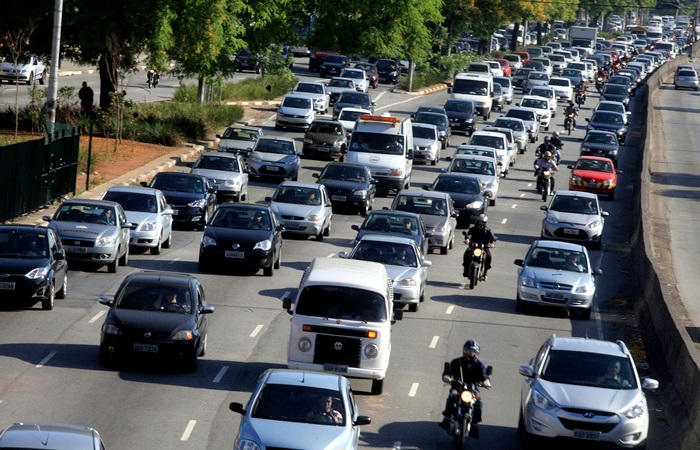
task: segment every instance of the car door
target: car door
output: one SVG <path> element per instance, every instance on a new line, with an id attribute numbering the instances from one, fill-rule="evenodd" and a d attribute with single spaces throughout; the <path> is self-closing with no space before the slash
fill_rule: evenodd
<path id="1" fill-rule="evenodd" d="M 164 195 L 159 191 L 157 191 L 157 203 L 159 206 L 159 215 L 161 218 L 162 224 L 161 239 L 164 240 L 171 235 L 173 218 L 172 215 L 172 210 L 166 200 Z"/>
<path id="2" fill-rule="evenodd" d="M 272 231 L 273 248 L 275 248 L 275 256 L 273 257 L 273 261 L 277 261 L 277 255 L 279 255 L 282 250 L 283 239 L 282 236 L 282 231 L 284 228 L 280 223 L 276 214 L 272 209 L 268 209 L 268 212 L 271 218 L 273 230 Z"/>
<path id="3" fill-rule="evenodd" d="M 358 416 L 358 410 L 352 390 L 350 387 L 349 382 L 348 385 L 346 395 L 348 400 L 349 418 L 348 422 L 354 424 Z M 356 450 L 359 445 L 360 427 L 356 425 L 352 425 L 351 431 L 351 435 L 349 440 L 347 448 L 351 450 Z"/>
<path id="4" fill-rule="evenodd" d="M 197 302 L 195 314 L 195 320 L 200 338 L 199 347 L 196 353 L 200 353 L 205 344 L 208 330 L 208 314 L 202 314 L 202 310 L 206 303 L 206 299 L 203 287 L 199 282 L 196 282 L 196 290 Z"/>
<path id="5" fill-rule="evenodd" d="M 121 205 L 117 204 L 116 207 L 118 220 L 116 225 L 119 243 L 119 247 L 124 250 L 118 257 L 127 252 L 129 248 L 130 234 L 131 226 L 127 226 L 128 222 L 124 211 Z"/>
<path id="6" fill-rule="evenodd" d="M 446 198 L 447 208 L 446 212 L 448 216 L 448 240 L 454 240 L 455 231 L 457 224 L 457 218 L 458 214 L 454 208 L 454 203 L 452 199 L 448 193 Z"/>
<path id="7" fill-rule="evenodd" d="M 328 194 L 325 186 L 321 184 L 319 186 L 321 193 L 321 204 L 323 205 L 324 213 L 324 229 L 330 226 L 332 218 L 332 204 Z"/>
<path id="8" fill-rule="evenodd" d="M 212 217 L 217 207 L 217 199 L 216 190 L 207 177 L 203 177 L 204 188 L 205 192 L 206 207 L 208 212 L 208 217 Z"/>
<path id="9" fill-rule="evenodd" d="M 247 199 L 247 190 L 249 181 L 249 177 L 246 164 L 240 154 L 236 156 L 240 172 L 241 180 L 241 192 L 246 192 L 246 201 Z M 313 104 L 312 107 L 313 110 Z"/>
<path id="10" fill-rule="evenodd" d="M 54 230 L 47 228 L 48 236 L 48 241 L 54 274 L 54 285 L 59 289 L 64 283 L 64 281 L 67 276 L 68 265 L 65 256 L 65 252 L 60 241 L 54 231 Z"/>

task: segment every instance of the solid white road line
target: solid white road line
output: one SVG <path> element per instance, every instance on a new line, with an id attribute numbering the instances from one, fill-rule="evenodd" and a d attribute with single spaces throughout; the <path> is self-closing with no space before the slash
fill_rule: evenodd
<path id="1" fill-rule="evenodd" d="M 451 305 L 447 308 L 446 313 L 447 315 L 452 314 L 452 313 L 454 309 L 454 305 Z"/>
<path id="2" fill-rule="evenodd" d="M 429 348 L 433 349 L 436 348 L 437 344 L 439 340 L 439 336 L 433 336 L 433 337 L 429 346 Z"/>
<path id="3" fill-rule="evenodd" d="M 260 324 L 256 326 L 256 327 L 250 335 L 249 337 L 256 337 L 258 333 L 262 330 L 263 326 L 264 325 Z"/>
<path id="4" fill-rule="evenodd" d="M 219 383 L 229 368 L 228 366 L 223 366 L 225 367 L 222 367 L 216 376 L 213 381 L 215 383 Z"/>
<path id="5" fill-rule="evenodd" d="M 39 368 L 43 367 L 52 357 L 56 355 L 57 352 L 56 351 L 52 351 L 41 361 L 39 363 L 36 367 Z"/>
<path id="6" fill-rule="evenodd" d="M 92 323 L 96 322 L 99 318 L 105 314 L 106 314 L 106 311 L 102 310 L 104 311 L 101 311 L 91 318 L 88 323 Z"/>
<path id="7" fill-rule="evenodd" d="M 413 383 L 410 389 L 408 396 L 411 397 L 415 397 L 419 384 L 420 383 Z"/>
<path id="8" fill-rule="evenodd" d="M 182 435 L 180 439 L 182 441 L 187 441 L 189 438 L 195 426 L 197 421 L 195 420 L 190 420 Z"/>

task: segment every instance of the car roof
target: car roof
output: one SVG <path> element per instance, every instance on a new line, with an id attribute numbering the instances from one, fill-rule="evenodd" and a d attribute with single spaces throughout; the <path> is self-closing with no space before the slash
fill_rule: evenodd
<path id="1" fill-rule="evenodd" d="M 321 82 L 311 81 L 299 81 L 297 84 L 297 86 L 302 84 L 306 84 L 319 85 L 325 86 L 325 83 Z"/>
<path id="2" fill-rule="evenodd" d="M 312 124 L 320 123 L 325 124 L 329 124 L 334 125 L 341 126 L 341 124 L 340 122 L 336 120 L 326 119 L 314 119 L 312 122 Z"/>
<path id="3" fill-rule="evenodd" d="M 556 350 L 597 353 L 613 356 L 628 357 L 628 350 L 617 342 L 604 341 L 595 339 L 570 337 L 553 337 L 551 340 L 551 348 Z"/>
<path id="4" fill-rule="evenodd" d="M 597 199 L 597 194 L 592 193 L 583 191 L 560 190 L 557 190 L 554 195 L 555 197 L 559 196 L 568 197 L 577 197 Z"/>
<path id="5" fill-rule="evenodd" d="M 17 449 L 26 448 L 49 448 L 53 450 L 89 450 L 98 449 L 99 435 L 93 428 L 76 425 L 36 422 L 23 422 L 12 424 L 5 429 L 0 436 L 0 447 Z"/>
<path id="6" fill-rule="evenodd" d="M 600 161 L 609 162 L 614 164 L 614 162 L 609 158 L 604 157 L 600 156 L 584 155 L 580 156 L 579 156 L 578 160 L 589 160 Z"/>
<path id="7" fill-rule="evenodd" d="M 285 180 L 279 184 L 279 187 L 285 186 L 286 187 L 297 187 L 302 188 L 319 189 L 319 186 L 322 186 L 317 183 L 308 183 L 295 181 Z"/>
<path id="8" fill-rule="evenodd" d="M 181 172 L 159 172 L 153 176 L 156 177 L 170 177 L 174 178 L 176 177 L 181 178 L 183 177 L 197 179 L 206 179 L 207 177 L 203 175 Z M 224 154 L 226 152 L 219 152 L 220 154 Z"/>
<path id="9" fill-rule="evenodd" d="M 286 94 L 283 99 L 283 100 L 287 98 L 292 98 L 307 99 L 312 100 L 308 93 L 289 93 L 291 94 Z"/>
<path id="10" fill-rule="evenodd" d="M 12 224 L 4 225 L 0 224 L 0 232 L 13 231 L 22 231 L 23 233 L 38 234 L 46 233 L 51 229 L 45 226 L 34 225 L 22 224 Z"/>
<path id="11" fill-rule="evenodd" d="M 616 137 L 616 133 L 611 131 L 603 130 L 587 130 L 587 134 L 591 133 L 602 134 L 611 135 L 615 135 Z"/>
<path id="12" fill-rule="evenodd" d="M 385 215 L 394 216 L 410 217 L 416 219 L 420 219 L 420 214 L 405 211 L 387 210 L 379 210 L 377 211 L 371 211 L 368 216 L 376 215 L 387 216 Z"/>
<path id="13" fill-rule="evenodd" d="M 473 160 L 480 161 L 489 162 L 493 163 L 493 159 L 492 157 L 476 155 L 464 154 L 458 154 L 453 157 L 453 161 L 466 159 L 464 160 Z"/>
<path id="14" fill-rule="evenodd" d="M 548 98 L 534 95 L 527 95 L 523 96 L 521 101 L 524 100 L 528 99 L 532 99 L 547 102 L 545 103 L 549 104 L 549 100 Z"/>
<path id="15" fill-rule="evenodd" d="M 437 130 L 437 126 L 436 125 L 419 122 L 412 122 L 412 127 L 416 127 L 429 128 Z"/>
<path id="16" fill-rule="evenodd" d="M 403 195 L 415 197 L 437 198 L 444 199 L 449 199 L 450 195 L 447 193 L 436 191 L 415 190 L 407 189 L 403 189 L 396 194 L 396 197 Z"/>
<path id="17" fill-rule="evenodd" d="M 497 137 L 501 137 L 503 133 L 492 131 L 487 131 L 479 130 L 481 131 L 476 131 L 472 133 L 471 137 L 476 136 L 484 136 Z"/>
<path id="18" fill-rule="evenodd" d="M 323 285 L 356 286 L 360 283 L 365 286 L 379 286 L 386 285 L 386 270 L 382 264 L 369 261 L 339 258 L 315 257 L 311 263 L 312 270 L 308 270 L 303 279 L 303 285 Z M 414 214 L 417 218 L 420 216 Z"/>
<path id="19" fill-rule="evenodd" d="M 121 207 L 119 203 L 114 201 L 106 200 L 81 199 L 75 198 L 75 199 L 66 200 L 61 203 L 61 205 L 85 205 L 99 207 L 109 206 L 114 207 Z"/>
<path id="20" fill-rule="evenodd" d="M 232 124 L 227 127 L 229 129 L 238 129 L 252 131 L 258 132 L 262 131 L 262 128 L 243 125 Z"/>
<path id="21" fill-rule="evenodd" d="M 146 187 L 126 186 L 114 186 L 109 188 L 106 192 L 121 192 L 142 194 L 146 194 L 155 195 L 158 189 L 150 188 Z"/>
<path id="22" fill-rule="evenodd" d="M 141 282 L 145 282 L 162 283 L 170 285 L 176 285 L 187 286 L 192 280 L 196 280 L 195 276 L 190 274 L 173 272 L 157 271 L 141 271 L 129 274 L 124 281 L 128 280 L 132 282 L 136 281 Z"/>
<path id="23" fill-rule="evenodd" d="M 305 371 L 284 369 L 268 369 L 264 374 L 265 384 L 271 384 L 295 386 L 309 386 L 329 390 L 342 391 L 341 387 L 347 383 L 346 379 L 339 375 L 320 372 Z"/>
<path id="24" fill-rule="evenodd" d="M 492 147 L 483 146 L 472 144 L 468 144 L 464 143 L 466 144 L 462 144 L 457 147 L 457 150 L 461 149 L 478 150 L 484 150 L 491 151 L 495 152 L 495 149 Z"/>
<path id="25" fill-rule="evenodd" d="M 416 241 L 410 238 L 399 236 L 395 236 L 384 234 L 374 234 L 370 233 L 362 236 L 358 241 L 373 241 L 389 243 L 393 244 L 416 245 Z"/>
<path id="26" fill-rule="evenodd" d="M 581 252 L 585 251 L 585 247 L 579 244 L 569 242 L 550 240 L 537 240 L 532 243 L 532 248 L 546 248 L 577 251 Z"/>
<path id="27" fill-rule="evenodd" d="M 537 110 L 533 108 L 527 107 L 523 107 L 517 106 L 519 107 L 511 107 L 507 112 L 506 110 L 506 114 L 511 111 L 516 111 L 521 110 L 530 112 L 536 115 L 537 114 Z M 507 116 L 506 116 L 505 118 L 511 118 Z M 524 119 L 519 119 L 522 120 Z"/>
<path id="28" fill-rule="evenodd" d="M 295 143 L 294 139 L 290 137 L 284 136 L 262 136 L 258 139 L 257 143 L 259 143 L 263 141 L 282 141 Z M 221 154 L 225 152 L 209 152 L 214 153 Z"/>

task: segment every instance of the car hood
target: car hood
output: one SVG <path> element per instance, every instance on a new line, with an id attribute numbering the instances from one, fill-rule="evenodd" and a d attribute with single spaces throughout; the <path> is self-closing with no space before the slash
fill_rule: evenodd
<path id="1" fill-rule="evenodd" d="M 598 122 L 596 122 L 590 121 L 590 126 L 597 130 L 612 131 L 616 132 L 616 131 L 625 127 L 624 125 L 614 124 L 610 124 Z"/>
<path id="2" fill-rule="evenodd" d="M 143 212 L 127 211 L 125 209 L 125 213 L 127 220 L 133 224 L 138 226 L 144 223 L 149 222 L 153 222 L 158 221 L 158 213 Z"/>
<path id="3" fill-rule="evenodd" d="M 207 169 L 200 169 L 196 168 L 191 171 L 192 174 L 202 175 L 212 180 L 220 180 L 235 179 L 242 175 L 238 172 L 234 172 L 221 170 Z"/>
<path id="4" fill-rule="evenodd" d="M 616 174 L 597 171 L 587 170 L 574 170 L 572 175 L 588 180 L 588 179 L 595 180 L 601 180 L 614 179 Z"/>
<path id="5" fill-rule="evenodd" d="M 167 204 L 178 205 L 182 205 L 187 204 L 191 202 L 205 198 L 205 193 L 187 193 L 175 191 L 169 191 L 165 190 L 167 191 L 162 191 L 166 198 Z"/>
<path id="6" fill-rule="evenodd" d="M 281 203 L 273 201 L 270 204 L 271 209 L 279 216 L 300 216 L 305 218 L 313 214 L 322 215 L 323 213 L 323 207 L 320 205 L 310 205 L 291 203 Z"/>
<path id="7" fill-rule="evenodd" d="M 316 133 L 312 132 L 306 134 L 305 138 L 309 138 L 315 141 L 328 143 L 343 142 L 343 137 L 336 134 L 322 133 Z"/>
<path id="8" fill-rule="evenodd" d="M 232 240 L 240 244 L 249 243 L 255 243 L 269 239 L 271 239 L 272 231 L 268 230 L 233 229 L 223 227 L 207 226 L 205 230 L 204 235 L 212 238 L 218 242 L 221 240 L 226 241 L 230 241 Z"/>
<path id="9" fill-rule="evenodd" d="M 415 138 L 414 136 L 414 145 L 417 146 L 426 147 L 432 145 L 437 145 L 438 141 L 437 140 L 421 138 Z"/>
<path id="10" fill-rule="evenodd" d="M 242 427 L 240 435 L 241 439 L 249 439 L 262 444 L 267 448 L 304 448 L 320 450 L 333 450 L 339 448 L 351 448 L 349 428 L 333 426 L 252 418 L 247 418 Z"/>
<path id="11" fill-rule="evenodd" d="M 564 271 L 551 268 L 533 267 L 528 266 L 523 271 L 522 276 L 531 278 L 540 283 L 551 283 L 571 285 L 575 288 L 586 283 L 590 278 L 592 276 L 586 273 L 581 273 L 569 271 Z"/>
<path id="12" fill-rule="evenodd" d="M 294 94 L 297 94 L 306 96 L 311 98 L 315 100 L 319 99 L 323 99 L 326 95 L 321 93 L 317 93 L 298 91 L 293 91 Z"/>
<path id="13" fill-rule="evenodd" d="M 415 267 L 408 267 L 396 265 L 387 264 L 383 264 L 385 268 L 390 279 L 393 281 L 409 278 L 413 278 L 418 276 L 420 269 Z"/>
<path id="14" fill-rule="evenodd" d="M 68 222 L 52 221 L 51 224 L 52 228 L 57 232 L 61 239 L 69 238 L 84 239 L 98 239 L 102 237 L 112 236 L 116 234 L 116 226 L 110 225 L 77 223 L 73 222 Z"/>
<path id="15" fill-rule="evenodd" d="M 343 67 L 346 66 L 342 63 L 337 63 L 325 61 L 322 64 L 323 67 L 332 67 L 336 68 L 339 67 Z"/>
<path id="16" fill-rule="evenodd" d="M 247 141 L 243 140 L 229 139 L 220 139 L 219 147 L 224 148 L 240 150 L 250 150 L 254 146 L 255 142 Z"/>
<path id="17" fill-rule="evenodd" d="M 637 398 L 639 392 L 635 389 L 613 389 L 557 383 L 538 379 L 539 384 L 546 393 L 550 399 L 562 407 L 572 407 L 594 411 L 608 411 L 617 412 L 622 410 L 627 406 L 632 404 Z"/>
<path id="18" fill-rule="evenodd" d="M 547 216 L 555 219 L 560 223 L 564 223 L 578 225 L 586 225 L 586 224 L 599 219 L 598 215 L 594 214 L 589 214 L 573 213 L 554 211 L 551 210 L 547 212 Z"/>
<path id="19" fill-rule="evenodd" d="M 344 108 L 349 107 L 358 107 L 362 109 L 369 109 L 370 107 L 369 105 L 363 104 L 354 103 L 342 102 L 336 102 L 335 106 L 334 107 L 339 111 Z"/>
<path id="20" fill-rule="evenodd" d="M 257 157 L 264 161 L 268 162 L 272 162 L 283 163 L 292 160 L 296 159 L 295 155 L 275 153 L 271 153 L 257 151 L 253 153 L 252 157 Z"/>
<path id="21" fill-rule="evenodd" d="M 0 63 L 0 69 L 5 70 L 12 70 L 16 69 L 21 71 L 23 69 L 29 65 L 27 64 L 20 64 L 16 65 L 12 62 L 10 61 L 7 61 Z"/>
<path id="22" fill-rule="evenodd" d="M 327 88 L 327 92 L 332 93 L 340 93 L 346 91 L 354 91 L 354 89 L 346 87 L 332 86 L 328 86 Z"/>
<path id="23" fill-rule="evenodd" d="M 369 188 L 366 184 L 354 181 L 335 180 L 329 179 L 319 179 L 319 183 L 325 185 L 327 190 L 328 190 L 329 194 L 333 191 L 339 189 L 344 190 L 367 189 Z"/>
<path id="24" fill-rule="evenodd" d="M 420 214 L 421 217 L 426 227 L 431 228 L 438 226 L 446 226 L 448 222 L 449 217 L 445 216 L 432 215 L 424 214 Z"/>
<path id="25" fill-rule="evenodd" d="M 613 144 L 595 143 L 590 142 L 592 143 L 583 143 L 581 146 L 582 150 L 583 149 L 603 150 L 607 152 L 618 150 L 618 146 Z"/>
<path id="26" fill-rule="evenodd" d="M 44 267 L 50 264 L 50 258 L 32 258 L 22 257 L 14 258 L 0 257 L 0 274 L 25 274 L 34 269 L 40 267 Z"/>
<path id="27" fill-rule="evenodd" d="M 278 113 L 288 115 L 295 115 L 304 116 L 309 115 L 313 112 L 309 109 L 303 108 L 298 108 L 286 106 L 280 106 L 278 112 Z"/>
<path id="28" fill-rule="evenodd" d="M 170 333 L 178 329 L 187 329 L 186 324 L 192 322 L 190 314 L 182 314 L 159 311 L 148 311 L 116 308 L 112 308 L 108 317 L 116 323 L 133 330 L 140 330 L 153 332 Z"/>
<path id="29" fill-rule="evenodd" d="M 466 205 L 475 201 L 485 201 L 481 194 L 470 194 L 449 192 L 450 196 L 453 201 L 455 209 L 463 209 Z"/>

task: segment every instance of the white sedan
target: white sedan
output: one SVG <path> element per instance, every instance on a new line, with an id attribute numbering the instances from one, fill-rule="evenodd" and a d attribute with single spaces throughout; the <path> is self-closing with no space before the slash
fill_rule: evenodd
<path id="1" fill-rule="evenodd" d="M 534 109 L 537 111 L 537 116 L 541 127 L 548 131 L 551 118 L 551 112 L 548 98 L 543 97 L 525 95 L 519 104 L 520 107 L 526 107 Z"/>

